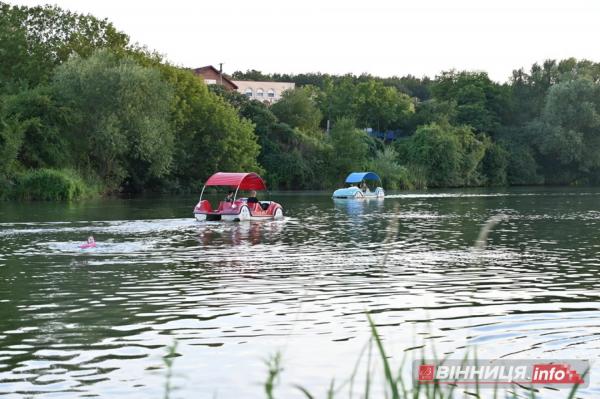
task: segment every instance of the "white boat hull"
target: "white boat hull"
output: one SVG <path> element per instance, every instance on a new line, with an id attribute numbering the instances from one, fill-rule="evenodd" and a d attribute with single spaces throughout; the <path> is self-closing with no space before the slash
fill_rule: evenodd
<path id="1" fill-rule="evenodd" d="M 384 191 L 381 187 L 377 187 L 374 191 L 367 190 L 366 193 L 357 187 L 350 187 L 348 188 L 338 189 L 333 193 L 332 198 L 337 199 L 382 199 L 385 195 Z"/>
<path id="2" fill-rule="evenodd" d="M 233 221 L 231 222 L 240 221 L 250 221 L 273 220 L 279 220 L 283 219 L 283 212 L 282 208 L 278 207 L 275 211 L 273 215 L 266 215 L 256 216 L 252 215 L 249 209 L 245 206 L 240 209 L 240 212 L 237 214 L 209 214 L 198 212 L 194 212 L 194 215 L 197 221 L 206 221 L 211 219 L 211 215 L 215 217 L 214 221 Z"/>

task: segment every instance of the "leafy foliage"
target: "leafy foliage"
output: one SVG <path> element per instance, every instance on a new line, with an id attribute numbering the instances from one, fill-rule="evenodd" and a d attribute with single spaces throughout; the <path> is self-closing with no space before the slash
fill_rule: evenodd
<path id="1" fill-rule="evenodd" d="M 435 123 L 429 125 L 421 126 L 410 139 L 400 143 L 399 148 L 402 157 L 408 164 L 424 171 L 428 185 L 433 187 L 448 186 L 460 186 L 481 184 L 480 166 L 486 151 L 485 141 L 475 135 L 471 128 L 465 126 L 457 127 L 448 124 L 442 125 Z"/>
<path id="2" fill-rule="evenodd" d="M 8 174 L 14 166 L 20 148 L 21 148 L 23 140 L 23 134 L 25 127 L 17 120 L 6 115 L 5 107 L 0 98 L 0 176 Z"/>
<path id="3" fill-rule="evenodd" d="M 169 180 L 176 180 L 181 188 L 190 188 L 197 185 L 216 171 L 262 171 L 256 160 L 259 152 L 259 148 L 252 124 L 247 120 L 240 118 L 235 108 L 220 96 L 209 91 L 205 84 L 190 72 L 170 66 L 161 66 L 163 78 L 173 87 L 175 94 L 174 100 L 171 104 L 171 112 L 173 116 L 175 143 L 173 168 Z"/>
<path id="4" fill-rule="evenodd" d="M 18 177 L 13 195 L 16 199 L 27 200 L 56 201 L 57 200 L 67 201 L 76 200 L 89 195 L 91 191 L 90 187 L 73 171 L 63 170 L 62 171 L 50 169 L 38 169 L 27 172 Z"/>
<path id="5" fill-rule="evenodd" d="M 432 87 L 432 93 L 434 98 L 441 101 L 452 101 L 456 103 L 456 115 L 449 121 L 456 124 L 469 125 L 477 132 L 494 133 L 499 127 L 502 120 L 503 113 L 507 106 L 507 97 L 505 88 L 491 81 L 485 72 L 461 72 L 451 71 L 442 73 L 436 80 Z"/>
<path id="6" fill-rule="evenodd" d="M 140 66 L 130 57 L 119 57 L 105 50 L 100 50 L 87 58 L 74 57 L 57 68 L 51 87 L 59 103 L 70 109 L 72 114 L 70 122 L 64 131 L 75 158 L 75 165 L 98 174 L 108 187 L 117 187 L 124 183 L 137 190 L 152 177 L 159 177 L 167 174 L 171 165 L 173 150 L 173 137 L 169 112 L 173 97 L 173 89 L 162 80 L 157 70 Z"/>
<path id="7" fill-rule="evenodd" d="M 330 134 L 329 141 L 331 145 L 331 152 L 329 158 L 329 164 L 331 169 L 334 173 L 337 181 L 341 181 L 344 176 L 347 175 L 348 171 L 362 170 L 367 166 L 368 156 L 368 137 L 364 132 L 356 128 L 354 120 L 346 117 L 341 117 L 335 124 Z"/>
<path id="8" fill-rule="evenodd" d="M 322 119 L 322 115 L 315 102 L 309 88 L 298 88 L 293 90 L 288 90 L 283 92 L 281 100 L 274 104 L 271 108 L 272 113 L 282 122 L 299 129 L 307 132 L 316 131 Z"/>
<path id="9" fill-rule="evenodd" d="M 0 2 L 0 52 L 0 87 L 4 82 L 5 86 L 18 84 L 34 85 L 45 82 L 50 78 L 54 67 L 66 61 L 73 55 L 88 57 L 97 49 L 105 48 L 121 52 L 129 42 L 128 36 L 116 30 L 110 22 L 87 15 L 73 13 L 53 6 L 19 7 Z"/>
<path id="10" fill-rule="evenodd" d="M 281 101 L 269 106 L 216 85 L 208 87 L 190 71 L 167 64 L 160 55 L 130 43 L 127 35 L 116 30 L 109 21 L 66 11 L 54 6 L 34 7 L 12 6 L 0 1 L 0 182 L 4 195 L 26 180 L 31 188 L 40 181 L 54 182 L 65 190 L 57 175 L 66 169 L 79 171 L 88 179 L 99 180 L 103 192 L 121 192 L 194 190 L 215 171 L 256 171 L 264 174 L 271 188 L 296 189 L 330 188 L 339 183 L 348 172 L 368 168 L 381 175 L 387 188 L 398 188 L 520 184 L 600 184 L 600 64 L 581 59 L 550 60 L 514 71 L 511 80 L 504 85 L 491 81 L 485 72 L 445 71 L 434 78 L 410 76 L 381 78 L 366 74 L 337 76 L 324 73 L 267 74 L 254 70 L 232 74 L 237 79 L 295 82 L 297 88 L 284 93 Z M 373 138 L 366 131 L 392 132 L 398 137 L 394 144 Z M 78 197 L 68 193 L 49 197 Z M 33 179 L 35 170 L 45 171 Z"/>
<path id="11" fill-rule="evenodd" d="M 557 84 L 549 89 L 541 116 L 530 125 L 534 138 L 534 144 L 542 157 L 541 162 L 547 172 L 551 171 L 556 183 L 575 181 L 596 174 L 600 171 L 600 86 L 587 79 L 576 79 Z"/>
<path id="12" fill-rule="evenodd" d="M 414 112 L 414 106 L 410 98 L 405 94 L 392 87 L 386 86 L 381 82 L 374 80 L 365 81 L 355 84 L 350 77 L 341 80 L 338 84 L 334 84 L 332 80 L 327 81 L 320 103 L 324 113 L 332 120 L 344 117 L 354 119 L 359 128 L 372 128 L 379 131 L 398 128 L 405 119 Z"/>
<path id="13" fill-rule="evenodd" d="M 15 95 L 7 97 L 6 110 L 8 116 L 19 123 L 23 132 L 23 140 L 26 145 L 21 145 L 18 154 L 18 159 L 22 166 L 29 168 L 61 167 L 72 164 L 71 153 L 68 147 L 67 137 L 62 132 L 62 128 L 68 124 L 71 116 L 71 110 L 58 104 L 49 88 L 43 85 L 28 90 L 24 90 Z"/>
<path id="14" fill-rule="evenodd" d="M 382 180 L 384 187 L 391 189 L 399 189 L 397 188 L 407 189 L 414 188 L 415 184 L 410 175 L 408 168 L 400 164 L 398 160 L 398 155 L 393 146 L 386 146 L 382 151 L 377 151 L 375 157 L 369 161 L 367 169 L 377 171 L 377 173 Z"/>

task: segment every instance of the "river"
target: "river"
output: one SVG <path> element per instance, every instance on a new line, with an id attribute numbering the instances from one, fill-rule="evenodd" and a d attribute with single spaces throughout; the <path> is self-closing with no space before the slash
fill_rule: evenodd
<path id="1" fill-rule="evenodd" d="M 333 201 L 327 193 L 273 193 L 273 199 L 285 205 L 284 221 L 242 223 L 196 222 L 191 213 L 196 197 L 109 199 L 72 203 L 0 203 L 0 396 L 11 398 L 105 397 L 140 398 L 163 398 L 167 378 L 163 358 L 169 346 L 178 343 L 172 367 L 172 398 L 264 398 L 265 360 L 280 351 L 283 370 L 276 392 L 279 398 L 303 398 L 296 383 L 322 398 L 333 378 L 341 384 L 351 373 L 371 334 L 365 312 L 370 311 L 394 366 L 406 355 L 416 359 L 435 350 L 439 356 L 462 357 L 466 351 L 476 350 L 477 358 L 558 359 L 591 359 L 591 386 L 579 391 L 581 397 L 600 397 L 597 360 L 600 356 L 600 190 L 587 188 L 519 188 L 502 190 L 453 190 L 393 193 L 383 201 Z M 486 220 L 499 214 L 504 218 L 490 231 L 485 248 L 477 251 L 473 246 Z M 77 247 L 92 233 L 99 244 L 96 249 L 82 250 Z M 542 397 L 567 397 L 567 393 L 541 389 Z"/>

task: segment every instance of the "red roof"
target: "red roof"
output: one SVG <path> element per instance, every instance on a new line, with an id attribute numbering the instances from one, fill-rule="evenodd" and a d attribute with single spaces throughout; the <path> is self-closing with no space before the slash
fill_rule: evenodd
<path id="1" fill-rule="evenodd" d="M 204 72 L 209 70 L 213 72 L 215 74 L 221 77 L 223 81 L 227 82 L 233 89 L 238 89 L 238 87 L 231 79 L 228 75 L 224 74 L 211 65 L 206 66 L 193 69 L 191 70 L 197 75 L 199 75 L 204 76 Z"/>
<path id="2" fill-rule="evenodd" d="M 205 186 L 226 186 L 235 187 L 244 190 L 266 190 L 267 188 L 265 183 L 260 176 L 255 173 L 238 173 L 218 172 L 213 175 L 206 181 Z"/>

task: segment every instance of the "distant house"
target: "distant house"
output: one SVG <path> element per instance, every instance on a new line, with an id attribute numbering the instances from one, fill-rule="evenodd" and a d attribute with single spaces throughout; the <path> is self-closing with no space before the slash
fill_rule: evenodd
<path id="1" fill-rule="evenodd" d="M 197 75 L 202 77 L 207 85 L 215 84 L 219 84 L 223 86 L 226 90 L 232 91 L 238 89 L 238 87 L 229 77 L 218 70 L 211 65 L 194 69 L 193 68 L 193 72 Z"/>
<path id="2" fill-rule="evenodd" d="M 237 91 L 245 95 L 251 99 L 260 101 L 264 103 L 271 104 L 280 100 L 281 96 L 284 91 L 294 89 L 296 84 L 292 82 L 279 82 L 257 81 L 244 81 L 236 80 L 232 82 L 237 86 Z"/>

